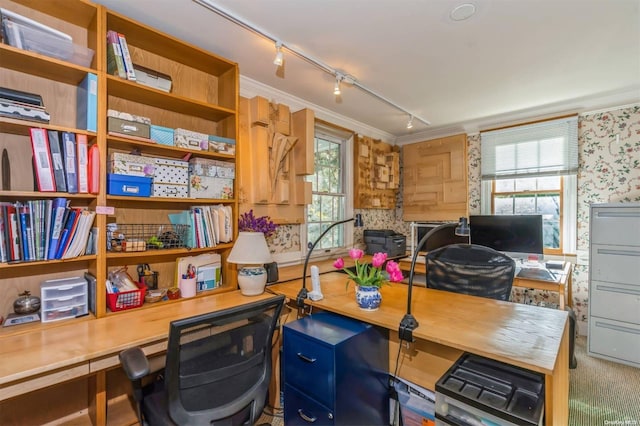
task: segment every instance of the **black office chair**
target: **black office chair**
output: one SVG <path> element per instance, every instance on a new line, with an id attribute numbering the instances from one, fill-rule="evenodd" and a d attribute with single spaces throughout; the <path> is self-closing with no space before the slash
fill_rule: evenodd
<path id="1" fill-rule="evenodd" d="M 124 370 L 133 384 L 140 423 L 144 425 L 254 425 L 264 408 L 272 370 L 272 342 L 274 331 L 284 303 L 284 295 L 244 305 L 170 322 L 164 379 L 142 387 L 142 380 L 149 372 L 149 363 L 141 349 L 137 347 L 122 351 L 119 356 Z"/>
<path id="2" fill-rule="evenodd" d="M 427 287 L 442 290 L 507 301 L 509 301 L 516 267 L 515 261 L 507 255 L 485 246 L 469 244 L 452 244 L 430 251 L 426 255 Z"/>

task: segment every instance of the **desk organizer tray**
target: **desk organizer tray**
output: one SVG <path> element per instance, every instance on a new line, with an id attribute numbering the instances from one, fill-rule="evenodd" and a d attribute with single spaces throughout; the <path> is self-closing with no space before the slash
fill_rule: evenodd
<path id="1" fill-rule="evenodd" d="M 466 353 L 436 382 L 436 419 L 453 424 L 468 423 L 471 418 L 478 424 L 542 425 L 544 410 L 544 375 L 476 355 Z"/>

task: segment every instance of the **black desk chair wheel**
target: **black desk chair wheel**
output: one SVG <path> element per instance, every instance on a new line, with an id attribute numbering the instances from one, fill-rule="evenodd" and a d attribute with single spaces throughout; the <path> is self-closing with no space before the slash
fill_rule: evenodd
<path id="1" fill-rule="evenodd" d="M 157 380 L 142 387 L 143 378 L 149 374 L 149 362 L 141 349 L 137 347 L 122 351 L 119 357 L 123 368 L 133 385 L 140 423 L 144 425 L 254 425 L 262 413 L 265 404 L 272 371 L 272 339 L 284 302 L 284 295 L 235 307 L 171 322 L 163 380 Z"/>

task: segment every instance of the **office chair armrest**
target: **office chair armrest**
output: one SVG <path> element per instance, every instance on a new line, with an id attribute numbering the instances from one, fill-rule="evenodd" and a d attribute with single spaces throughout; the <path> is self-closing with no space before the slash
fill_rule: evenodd
<path id="1" fill-rule="evenodd" d="M 148 360 L 140 347 L 133 347 L 120 352 L 119 358 L 123 368 L 127 376 L 131 381 L 138 380 L 149 374 L 150 368 Z"/>

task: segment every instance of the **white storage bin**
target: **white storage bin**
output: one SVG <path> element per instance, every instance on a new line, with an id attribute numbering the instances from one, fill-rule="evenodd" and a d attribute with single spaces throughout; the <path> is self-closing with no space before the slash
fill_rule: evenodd
<path id="1" fill-rule="evenodd" d="M 87 281 L 81 277 L 73 277 L 60 279 L 44 281 L 41 285 L 41 318 L 42 322 L 49 322 L 82 316 L 88 314 L 88 292 Z"/>

